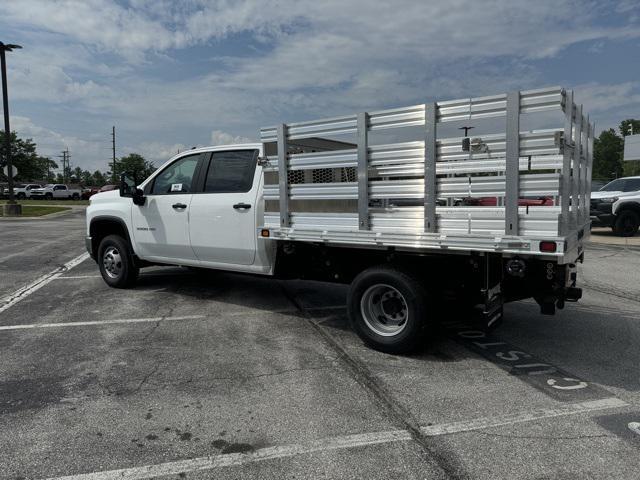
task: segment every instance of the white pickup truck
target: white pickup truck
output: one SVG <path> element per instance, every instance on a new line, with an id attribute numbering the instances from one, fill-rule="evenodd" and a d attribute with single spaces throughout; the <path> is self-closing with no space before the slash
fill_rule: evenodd
<path id="1" fill-rule="evenodd" d="M 592 226 L 598 226 L 611 227 L 614 234 L 625 237 L 632 237 L 637 233 L 640 227 L 640 176 L 615 179 L 591 194 L 590 217 L 591 215 Z"/>
<path id="2" fill-rule="evenodd" d="M 31 199 L 43 199 L 47 200 L 58 199 L 71 199 L 76 200 L 80 199 L 81 193 L 81 189 L 68 187 L 67 185 L 61 184 L 48 184 L 41 188 L 31 189 Z"/>
<path id="3" fill-rule="evenodd" d="M 38 184 L 19 184 L 14 186 L 13 191 L 16 198 L 20 199 L 31 198 L 31 190 L 38 189 L 42 188 L 42 185 Z M 5 187 L 4 192 L 5 196 L 9 193 L 9 189 Z"/>
<path id="4" fill-rule="evenodd" d="M 533 297 L 546 315 L 581 297 L 581 289 L 576 287 L 576 263 L 584 259 L 582 243 L 589 234 L 589 192 L 593 129 L 569 90 L 550 88 L 495 96 L 434 103 L 261 129 L 261 143 L 198 148 L 175 155 L 141 184 L 123 175 L 119 190 L 93 195 L 87 210 L 86 246 L 107 284 L 120 289 L 134 286 L 140 268 L 151 265 L 175 265 L 242 272 L 287 279 L 301 278 L 350 284 L 347 306 L 351 325 L 367 345 L 393 354 L 418 349 L 446 311 L 447 300 L 470 308 L 484 327 L 493 328 L 502 319 L 503 303 Z M 506 130 L 472 139 L 436 135 L 436 128 L 449 121 L 481 122 L 488 117 L 506 117 Z M 519 129 L 520 114 L 557 111 L 561 128 L 526 132 Z M 373 143 L 373 134 L 379 130 L 423 127 L 418 140 L 393 143 Z M 496 206 L 455 205 L 454 199 L 460 197 L 498 197 Z M 552 205 L 522 206 L 520 198 L 550 196 Z M 355 137 L 352 142 L 330 138 L 338 133 Z"/>

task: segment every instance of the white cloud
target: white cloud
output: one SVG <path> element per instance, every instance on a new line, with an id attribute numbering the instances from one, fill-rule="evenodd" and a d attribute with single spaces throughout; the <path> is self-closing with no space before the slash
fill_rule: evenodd
<path id="1" fill-rule="evenodd" d="M 214 130 L 211 134 L 211 144 L 215 146 L 219 145 L 223 145 L 238 144 L 255 142 L 256 141 L 244 136 L 237 135 L 233 135 L 229 133 L 218 130 Z"/>
<path id="2" fill-rule="evenodd" d="M 134 147 L 129 147 L 127 146 L 123 148 L 123 155 L 134 152 L 142 155 L 148 160 L 153 162 L 157 166 L 159 166 L 178 153 L 179 153 L 190 148 L 180 143 L 168 144 L 160 142 L 144 142 Z"/>
<path id="3" fill-rule="evenodd" d="M 634 1 L 624 0 L 613 9 L 599 3 L 574 0 L 495 0 L 491 2 L 452 0 L 339 1 L 283 0 L 134 0 L 119 2 L 103 0 L 0 0 L 0 27 L 28 39 L 25 49 L 10 56 L 10 92 L 12 101 L 29 106 L 27 116 L 43 127 L 29 126 L 37 143 L 63 148 L 62 142 L 73 141 L 56 131 L 89 131 L 105 139 L 95 142 L 88 133 L 74 136 L 76 158 L 106 166 L 108 131 L 115 123 L 127 147 L 118 149 L 120 155 L 136 150 L 158 164 L 179 150 L 206 143 L 223 144 L 243 142 L 257 137 L 260 125 L 319 117 L 438 99 L 480 95 L 557 83 L 567 76 L 564 72 L 544 73 L 539 64 L 570 46 L 586 41 L 601 47 L 616 39 L 640 38 Z M 619 76 L 609 84 L 587 83 L 576 89 L 589 111 L 604 113 L 637 102 L 638 84 Z M 198 75 L 183 67 L 180 61 L 196 54 L 190 46 L 210 47 L 216 54 L 198 52 Z M 602 12 L 619 11 L 617 20 L 600 21 Z M 233 36 L 232 47 L 227 50 L 224 39 Z M 169 76 L 165 67 L 175 61 Z"/>
<path id="4" fill-rule="evenodd" d="M 576 101 L 580 102 L 587 106 L 589 111 L 595 113 L 609 110 L 621 107 L 631 107 L 640 105 L 640 81 L 609 84 L 590 83 L 577 86 L 575 90 Z"/>
<path id="5" fill-rule="evenodd" d="M 628 118 L 638 118 L 638 112 L 640 108 L 640 80 L 613 84 L 602 84 L 594 82 L 577 86 L 575 90 L 575 101 L 583 104 L 592 121 L 595 120 L 597 133 L 608 128 L 617 128 L 621 120 Z"/>
<path id="6" fill-rule="evenodd" d="M 94 169 L 106 170 L 108 155 L 104 144 L 98 141 L 87 140 L 75 136 L 65 135 L 53 130 L 36 124 L 28 117 L 11 115 L 10 120 L 12 130 L 17 132 L 18 136 L 22 138 L 32 138 L 36 142 L 39 155 L 50 157 L 59 163 L 58 157 L 64 149 L 69 149 L 71 156 L 71 166 L 93 171 Z"/>
<path id="7" fill-rule="evenodd" d="M 137 60 L 143 51 L 162 51 L 194 45 L 242 32 L 250 32 L 259 40 L 278 38 L 288 48 L 326 65 L 323 57 L 314 57 L 323 50 L 307 49 L 314 46 L 332 48 L 334 41 L 345 41 L 343 52 L 358 57 L 408 55 L 420 58 L 447 58 L 451 56 L 475 56 L 518 55 L 536 57 L 551 55 L 572 43 L 592 39 L 640 35 L 637 25 L 606 27 L 593 26 L 598 16 L 608 6 L 569 0 L 497 0 L 490 3 L 455 0 L 421 2 L 413 0 L 378 1 L 308 0 L 238 0 L 233 2 L 222 0 L 175 2 L 166 1 L 134 0 L 125 5 L 106 0 L 24 0 L 3 2 L 4 15 L 8 23 L 40 28 L 110 52 L 118 53 Z M 618 10 L 625 13 L 633 9 L 631 2 L 624 1 L 618 4 Z M 348 49 L 358 45 L 358 51 Z"/>

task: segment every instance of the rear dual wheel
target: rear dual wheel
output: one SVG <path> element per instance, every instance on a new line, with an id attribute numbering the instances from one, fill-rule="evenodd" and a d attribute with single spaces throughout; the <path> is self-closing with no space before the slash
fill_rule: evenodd
<path id="1" fill-rule="evenodd" d="M 422 347 L 432 324 L 427 314 L 427 307 L 430 302 L 427 293 L 419 280 L 406 271 L 390 267 L 373 267 L 362 272 L 352 282 L 348 297 L 348 310 L 352 328 L 367 345 L 377 350 L 392 354 L 411 353 Z"/>

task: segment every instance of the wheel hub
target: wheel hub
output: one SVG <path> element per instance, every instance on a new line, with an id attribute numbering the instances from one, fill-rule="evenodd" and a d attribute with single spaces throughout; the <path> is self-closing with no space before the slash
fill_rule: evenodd
<path id="1" fill-rule="evenodd" d="M 361 313 L 365 322 L 370 329 L 376 333 L 383 336 L 392 336 L 397 335 L 405 328 L 408 315 L 408 308 L 407 303 L 403 295 L 395 288 L 386 284 L 376 284 L 367 289 L 361 299 Z"/>
<path id="2" fill-rule="evenodd" d="M 116 247 L 110 246 L 105 251 L 103 255 L 103 265 L 105 273 L 111 278 L 117 278 L 120 276 L 122 269 L 122 258 Z"/>

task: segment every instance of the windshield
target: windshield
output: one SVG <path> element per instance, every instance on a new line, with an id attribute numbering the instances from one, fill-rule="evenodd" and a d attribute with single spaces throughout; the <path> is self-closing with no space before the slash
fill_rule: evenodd
<path id="1" fill-rule="evenodd" d="M 626 178 L 624 179 L 617 179 L 609 183 L 601 188 L 600 191 L 618 191 L 627 192 L 640 191 L 640 178 Z"/>
<path id="2" fill-rule="evenodd" d="M 624 179 L 616 179 L 607 184 L 600 189 L 600 191 L 623 191 L 623 189 L 625 181 Z"/>

